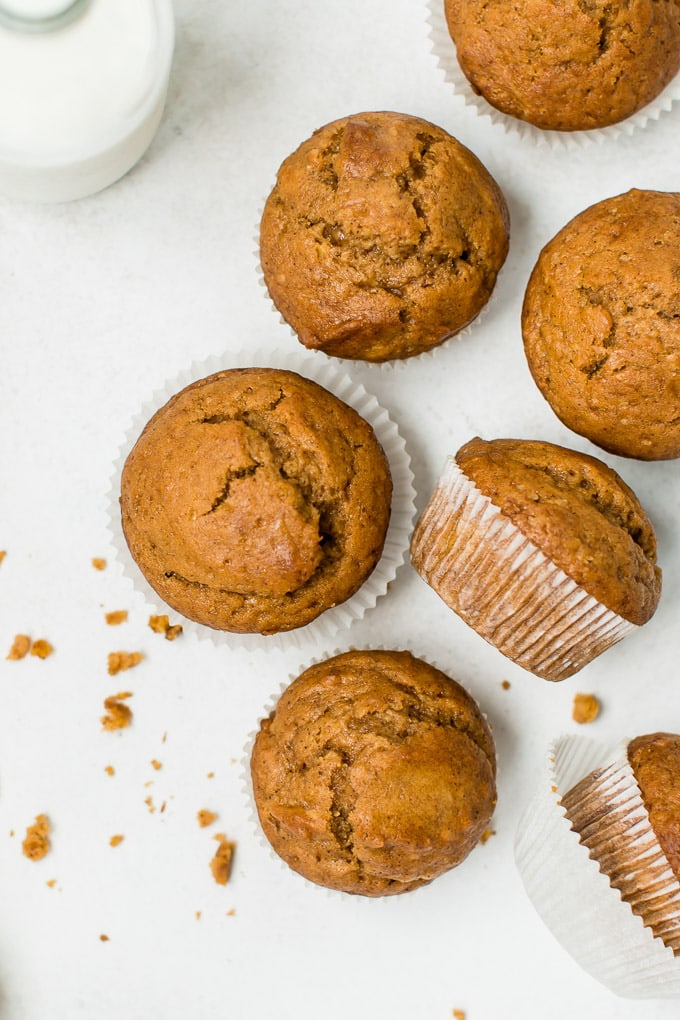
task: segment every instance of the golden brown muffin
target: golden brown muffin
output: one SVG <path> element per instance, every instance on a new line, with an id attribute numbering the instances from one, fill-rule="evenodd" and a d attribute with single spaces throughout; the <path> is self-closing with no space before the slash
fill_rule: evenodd
<path id="1" fill-rule="evenodd" d="M 552 444 L 525 440 L 483 440 L 476 438 L 461 448 L 445 473 L 415 529 L 411 545 L 411 559 L 416 570 L 465 621 L 513 660 L 545 679 L 562 679 L 572 674 L 630 630 L 646 622 L 655 611 L 660 596 L 661 573 L 656 564 L 656 540 L 652 525 L 633 492 L 614 471 L 596 459 Z"/>
<path id="2" fill-rule="evenodd" d="M 458 62 L 475 91 L 502 112 L 543 129 L 566 131 L 600 128 L 622 121 L 652 101 L 680 70 L 680 8 L 676 0 L 629 0 L 611 3 L 600 0 L 584 3 L 579 0 L 522 0 L 512 4 L 491 0 L 444 0 L 448 29 L 457 49 Z"/>
<path id="3" fill-rule="evenodd" d="M 648 460 L 680 457 L 680 194 L 633 190 L 598 203 L 576 216 L 544 247 L 528 282 L 522 313 L 522 329 L 527 360 L 534 379 L 556 414 L 567 426 L 612 453 Z"/>
<path id="4" fill-rule="evenodd" d="M 223 371 L 194 383 L 176 395 L 152 417 L 128 457 L 122 474 L 121 507 L 123 530 L 132 555 L 152 587 L 174 609 L 196 622 L 227 631 L 272 633 L 300 627 L 353 594 L 372 571 L 382 551 L 390 514 L 391 480 L 388 462 L 369 424 L 351 408 L 316 383 L 283 369 L 252 368 Z"/>
<path id="5" fill-rule="evenodd" d="M 655 733 L 636 738 L 628 744 L 628 757 L 641 793 L 642 799 L 649 816 L 650 823 L 672 870 L 680 882 L 680 735 L 665 733 Z"/>
<path id="6" fill-rule="evenodd" d="M 396 112 L 363 113 L 335 121 L 318 130 L 284 161 L 263 212 L 260 235 L 260 253 L 265 282 L 274 303 L 306 347 L 322 350 L 329 355 L 377 362 L 416 355 L 431 348 L 472 321 L 488 300 L 508 250 L 509 221 L 506 203 L 497 184 L 475 156 L 442 129 L 426 121 Z"/>
<path id="7" fill-rule="evenodd" d="M 375 896 L 404 893 L 428 882 L 461 862 L 481 838 L 495 806 L 495 751 L 490 731 L 474 700 L 456 681 L 405 651 L 352 651 L 307 668 L 283 693 L 274 711 L 262 723 L 253 748 L 250 768 L 259 819 L 270 844 L 289 866 L 312 882 L 346 892 Z"/>

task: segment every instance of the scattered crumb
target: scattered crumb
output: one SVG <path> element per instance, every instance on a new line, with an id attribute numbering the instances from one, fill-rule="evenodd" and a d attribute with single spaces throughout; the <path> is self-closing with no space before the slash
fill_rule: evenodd
<path id="1" fill-rule="evenodd" d="M 108 942 L 109 940 L 109 936 L 105 934 L 100 934 L 99 939 L 103 942 Z"/>
<path id="2" fill-rule="evenodd" d="M 160 812 L 161 814 L 165 812 L 167 804 L 167 802 L 165 801 L 163 801 L 161 806 L 160 808 Z"/>
<path id="3" fill-rule="evenodd" d="M 105 613 L 105 620 L 107 624 L 112 626 L 119 625 L 127 621 L 128 617 L 128 610 L 116 610 Z"/>
<path id="4" fill-rule="evenodd" d="M 14 830 L 13 829 L 9 831 L 9 836 L 13 838 L 15 834 Z"/>
<path id="5" fill-rule="evenodd" d="M 211 870 L 216 883 L 222 885 L 226 885 L 230 877 L 231 867 L 236 843 L 228 841 L 225 834 L 216 834 L 215 839 L 220 843 L 210 864 Z"/>
<path id="6" fill-rule="evenodd" d="M 110 837 L 109 844 L 112 847 L 116 847 L 120 845 L 123 841 L 125 837 L 121 834 L 117 834 Z"/>
<path id="7" fill-rule="evenodd" d="M 57 882 L 57 880 L 55 879 L 51 879 L 46 881 L 46 885 L 50 888 L 54 888 Z"/>
<path id="8" fill-rule="evenodd" d="M 458 1009 L 452 1009 L 452 1015 L 454 1018 L 454 1020 L 465 1020 L 466 1016 L 465 1011 Z"/>
<path id="9" fill-rule="evenodd" d="M 167 732 L 164 732 L 161 742 L 164 743 L 167 741 Z"/>
<path id="10" fill-rule="evenodd" d="M 207 773 L 207 778 L 211 779 L 214 778 L 215 774 L 213 771 Z"/>
<path id="11" fill-rule="evenodd" d="M 31 646 L 31 640 L 29 636 L 21 634 L 17 634 L 14 639 L 13 643 L 7 656 L 7 660 L 14 660 L 14 661 L 22 659 L 28 654 Z"/>
<path id="12" fill-rule="evenodd" d="M 155 770 L 160 770 L 162 767 L 162 763 L 156 759 L 152 759 L 150 763 Z"/>
<path id="13" fill-rule="evenodd" d="M 592 694 L 587 694 L 577 693 L 574 697 L 572 715 L 574 721 L 580 724 L 586 724 L 595 720 L 600 711 L 600 703 L 596 696 Z"/>
<path id="14" fill-rule="evenodd" d="M 91 560 L 92 565 L 95 569 L 99 571 L 103 571 L 107 567 L 107 562 L 105 558 L 96 557 Z"/>
<path id="15" fill-rule="evenodd" d="M 6 555 L 6 551 L 0 551 L 0 564 L 2 563 Z"/>
<path id="16" fill-rule="evenodd" d="M 198 909 L 195 913 L 195 917 L 197 921 L 198 920 L 201 918 L 202 914 L 203 913 L 199 910 Z"/>
<path id="17" fill-rule="evenodd" d="M 148 780 L 143 784 L 145 788 L 147 788 L 155 784 L 153 780 Z"/>
<path id="18" fill-rule="evenodd" d="M 128 727 L 131 723 L 132 719 L 132 710 L 124 703 L 124 699 L 131 697 L 131 693 L 127 692 L 123 692 L 109 697 L 104 700 L 104 706 L 106 710 L 106 714 L 101 719 L 103 730 L 112 731 Z"/>
<path id="19" fill-rule="evenodd" d="M 113 776 L 115 774 L 115 770 L 113 766 L 111 765 L 107 765 L 104 769 L 104 770 L 109 776 Z"/>
<path id="20" fill-rule="evenodd" d="M 150 813 L 155 813 L 156 809 L 153 803 L 152 797 L 150 795 L 146 797 L 144 802 L 147 806 Z"/>
<path id="21" fill-rule="evenodd" d="M 163 634 L 167 640 L 173 640 L 182 633 L 183 629 L 181 624 L 170 625 L 168 615 L 151 615 L 149 618 L 149 626 L 154 632 Z"/>
<path id="22" fill-rule="evenodd" d="M 202 809 L 197 812 L 197 817 L 199 825 L 202 828 L 206 827 L 214 823 L 219 815 L 207 809 Z"/>
<path id="23" fill-rule="evenodd" d="M 38 814 L 35 819 L 35 823 L 27 828 L 25 837 L 22 844 L 22 851 L 24 855 L 31 860 L 36 861 L 40 860 L 46 856 L 50 849 L 49 833 L 50 829 L 50 824 L 46 814 Z"/>
<path id="24" fill-rule="evenodd" d="M 139 652 L 135 652 L 117 651 L 108 654 L 108 671 L 109 675 L 115 675 L 121 671 L 125 671 L 138 665 L 143 660 L 143 654 Z"/>
<path id="25" fill-rule="evenodd" d="M 552 786 L 551 784 L 551 791 L 553 794 L 557 792 L 557 786 L 553 784 Z"/>
<path id="26" fill-rule="evenodd" d="M 510 689 L 511 685 L 510 681 L 506 680 L 502 680 L 501 685 L 502 689 L 506 691 Z"/>
<path id="27" fill-rule="evenodd" d="M 479 841 L 481 845 L 484 845 L 492 836 L 496 835 L 496 830 L 490 829 L 492 828 L 487 828 L 482 834 Z"/>
<path id="28" fill-rule="evenodd" d="M 30 651 L 30 655 L 39 657 L 41 659 L 45 659 L 55 651 L 53 647 L 46 639 L 37 639 L 32 645 Z"/>
<path id="29" fill-rule="evenodd" d="M 226 910 L 226 916 L 235 916 L 236 912 L 235 908 L 231 907 L 227 912 Z"/>

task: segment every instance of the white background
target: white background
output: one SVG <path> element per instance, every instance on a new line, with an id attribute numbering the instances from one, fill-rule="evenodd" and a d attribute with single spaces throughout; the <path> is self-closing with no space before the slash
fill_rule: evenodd
<path id="1" fill-rule="evenodd" d="M 106 494 L 117 448 L 133 414 L 168 377 L 212 354 L 259 347 L 288 350 L 297 343 L 270 306 L 258 281 L 254 239 L 261 208 L 281 160 L 320 124 L 362 110 L 389 109 L 415 114 L 442 125 L 479 155 L 507 195 L 512 219 L 511 250 L 486 317 L 466 336 L 399 368 L 347 365 L 397 420 L 412 457 L 420 510 L 429 496 L 445 457 L 474 435 L 536 437 L 599 453 L 560 425 L 532 383 L 524 360 L 518 319 L 524 287 L 540 247 L 582 207 L 633 187 L 677 189 L 679 107 L 639 133 L 564 152 L 521 141 L 473 112 L 454 96 L 431 53 L 424 4 L 418 0 L 251 0 L 177 0 L 177 51 L 165 118 L 147 157 L 124 179 L 96 197 L 68 205 L 39 207 L 0 201 L 0 549 L 7 550 L 0 577 L 0 1020 L 233 1018 L 443 1020 L 457 1007 L 471 1020 L 605 1017 L 609 1020 L 665 1020 L 679 1015 L 680 1003 L 619 1000 L 577 967 L 549 934 L 524 895 L 511 852 L 518 819 L 541 775 L 550 738 L 579 729 L 570 719 L 574 692 L 593 691 L 604 702 L 601 717 L 587 732 L 606 741 L 659 729 L 680 731 L 678 688 L 678 464 L 629 462 L 602 454 L 635 489 L 656 525 L 665 585 L 660 609 L 647 626 L 562 685 L 549 685 L 514 666 L 455 618 L 406 563 L 376 610 L 333 645 L 249 654 L 184 638 L 168 643 L 147 628 L 148 609 L 112 564 L 103 574 L 92 570 L 92 556 L 111 557 L 106 528 Z M 499 798 L 492 838 L 456 870 L 412 894 L 375 901 L 329 893 L 304 882 L 271 857 L 258 838 L 242 788 L 242 749 L 272 695 L 310 659 L 353 644 L 406 647 L 443 667 L 472 691 L 493 724 L 499 759 Z M 100 731 L 103 697 L 125 688 L 132 690 L 133 727 L 114 735 Z M 36 864 L 20 854 L 24 829 L 40 811 L 53 822 L 53 852 Z M 208 866 L 219 830 L 238 843 L 233 876 L 226 889 L 215 884 Z M 17 632 L 48 638 L 57 649 L 51 659 L 4 660 Z M 141 649 L 147 658 L 131 673 L 107 676 L 108 651 Z M 104 624 L 103 611 L 127 608 L 130 621 L 115 630 Z M 200 830 L 195 815 L 204 806 L 220 814 L 215 827 Z M 126 835 L 116 850 L 107 843 L 114 832 Z"/>

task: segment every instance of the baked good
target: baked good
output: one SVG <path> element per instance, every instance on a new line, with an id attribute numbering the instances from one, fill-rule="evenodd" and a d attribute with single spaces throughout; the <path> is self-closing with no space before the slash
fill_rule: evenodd
<path id="1" fill-rule="evenodd" d="M 345 892 L 376 896 L 406 892 L 427 883 L 463 860 L 481 838 L 495 806 L 495 752 L 490 730 L 472 697 L 454 680 L 406 651 L 349 651 L 309 667 L 285 690 L 272 714 L 262 722 L 252 750 L 251 770 L 257 813 L 268 841 L 287 864 L 312 882 Z"/>
<path id="2" fill-rule="evenodd" d="M 370 574 L 381 555 L 390 516 L 391 480 L 387 459 L 370 425 L 354 410 L 318 384 L 290 371 L 268 368 L 224 370 L 192 384 L 173 397 L 152 417 L 126 460 L 122 475 L 121 498 L 122 526 L 130 551 L 148 582 L 167 604 L 188 618 L 219 630 L 268 634 L 300 627 L 353 594 Z"/>
<path id="3" fill-rule="evenodd" d="M 588 207 L 563 228 L 542 250 L 527 286 L 522 313 L 522 329 L 529 368 L 544 397 L 565 425 L 612 453 L 648 460 L 680 457 L 680 417 L 678 410 L 680 367 L 680 194 L 634 190 Z"/>
<path id="4" fill-rule="evenodd" d="M 416 355 L 433 347 L 471 322 L 488 300 L 507 253 L 509 221 L 506 203 L 498 186 L 477 158 L 444 130 L 422 119 L 394 112 L 368 112 L 337 120 L 318 130 L 283 162 L 263 211 L 260 233 L 260 255 L 264 277 L 271 299 L 305 346 L 338 357 L 377 362 Z"/>
<path id="5" fill-rule="evenodd" d="M 625 3 L 610 4 L 600 0 L 585 4 L 576 0 L 521 0 L 512 4 L 474 0 L 445 0 L 445 13 L 450 34 L 456 46 L 459 65 L 475 91 L 502 112 L 543 129 L 570 131 L 600 128 L 622 121 L 652 101 L 680 70 L 680 13 L 676 0 L 629 0 Z"/>
<path id="6" fill-rule="evenodd" d="M 487 442 L 476 437 L 448 459 L 445 471 L 414 530 L 410 557 L 416 570 L 463 620 L 515 662 L 539 676 L 552 680 L 563 680 L 652 616 L 660 597 L 661 573 L 656 564 L 656 539 L 651 523 L 633 492 L 614 471 L 595 458 L 546 442 L 504 439 Z"/>

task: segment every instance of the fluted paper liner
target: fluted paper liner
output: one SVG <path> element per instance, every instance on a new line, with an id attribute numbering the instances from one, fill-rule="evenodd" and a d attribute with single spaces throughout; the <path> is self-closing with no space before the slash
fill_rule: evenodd
<path id="1" fill-rule="evenodd" d="M 108 523 L 115 563 L 146 603 L 151 612 L 180 617 L 185 634 L 219 644 L 251 651 L 303 647 L 309 642 L 326 642 L 364 616 L 386 592 L 405 558 L 415 509 L 415 493 L 410 462 L 404 441 L 387 412 L 365 388 L 331 363 L 330 359 L 305 357 L 296 352 L 286 354 L 256 349 L 217 356 L 198 362 L 166 383 L 140 410 L 127 430 L 116 459 L 108 499 Z M 152 415 L 176 393 L 194 381 L 226 369 L 245 367 L 271 367 L 295 372 L 318 383 L 354 409 L 371 425 L 389 463 L 393 486 L 390 520 L 381 557 L 372 572 L 357 591 L 344 602 L 328 609 L 305 626 L 271 635 L 264 635 L 215 630 L 184 617 L 165 603 L 148 583 L 130 553 L 122 530 L 119 501 L 122 470 L 128 454 Z"/>
<path id="2" fill-rule="evenodd" d="M 598 144 L 645 128 L 649 122 L 658 120 L 662 113 L 670 111 L 673 105 L 680 97 L 680 74 L 676 75 L 660 94 L 641 109 L 621 122 L 601 128 L 570 131 L 547 130 L 506 114 L 491 105 L 483 96 L 476 94 L 458 63 L 455 44 L 449 33 L 445 15 L 444 0 L 428 0 L 427 15 L 432 52 L 447 83 L 451 85 L 456 96 L 468 107 L 473 109 L 479 116 L 488 118 L 492 124 L 500 126 L 509 134 L 541 146 L 559 150 L 582 148 L 594 143 Z"/>
<path id="3" fill-rule="evenodd" d="M 415 529 L 410 554 L 414 567 L 450 608 L 502 653 L 532 673 L 549 680 L 559 681 L 577 672 L 600 653 L 638 628 L 596 600 L 554 563 L 465 476 L 453 457 L 449 457 L 437 486 Z"/>
<path id="4" fill-rule="evenodd" d="M 552 744 L 542 785 L 520 820 L 515 841 L 515 860 L 528 895 L 543 921 L 573 958 L 592 976 L 616 994 L 628 998 L 680 998 L 680 961 L 624 899 L 590 853 L 602 854 L 603 862 L 650 921 L 677 945 L 680 888 L 658 846 L 626 756 L 627 741 L 612 750 L 585 738 L 562 736 Z M 587 824 L 583 833 L 594 849 L 589 850 L 572 827 L 561 800 L 577 783 L 595 769 L 602 774 L 591 787 L 569 810 L 570 816 L 591 817 L 599 833 Z"/>

